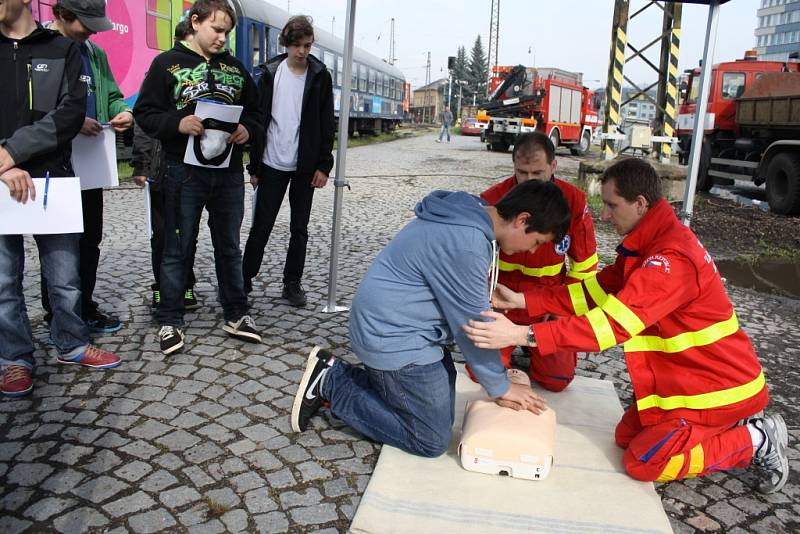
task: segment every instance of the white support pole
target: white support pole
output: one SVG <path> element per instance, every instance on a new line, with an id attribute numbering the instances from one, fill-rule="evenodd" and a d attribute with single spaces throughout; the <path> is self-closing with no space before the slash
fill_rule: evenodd
<path id="1" fill-rule="evenodd" d="M 328 293 L 327 305 L 321 311 L 328 313 L 347 311 L 348 307 L 336 305 L 336 299 L 339 251 L 341 236 L 341 213 L 344 193 L 343 189 L 349 185 L 345 176 L 347 144 L 348 140 L 351 91 L 352 62 L 354 43 L 354 31 L 356 4 L 356 0 L 348 0 L 346 14 L 344 61 L 343 78 L 341 85 L 338 137 L 338 143 L 335 166 L 336 172 L 334 183 L 335 189 L 330 258 Z"/>
<path id="2" fill-rule="evenodd" d="M 710 0 L 706 33 L 700 78 L 699 101 L 696 105 L 690 153 L 690 157 L 681 216 L 682 221 L 686 226 L 690 226 L 691 219 L 693 212 L 693 205 L 703 139 L 710 85 L 720 6 L 720 0 Z"/>

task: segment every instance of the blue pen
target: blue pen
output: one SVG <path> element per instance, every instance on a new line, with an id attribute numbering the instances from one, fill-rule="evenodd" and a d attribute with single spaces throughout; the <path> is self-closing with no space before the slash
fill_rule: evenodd
<path id="1" fill-rule="evenodd" d="M 43 201 L 43 205 L 45 212 L 47 208 L 48 193 L 49 189 L 50 172 L 49 174 L 49 170 L 46 174 L 45 179 L 45 188 Z"/>

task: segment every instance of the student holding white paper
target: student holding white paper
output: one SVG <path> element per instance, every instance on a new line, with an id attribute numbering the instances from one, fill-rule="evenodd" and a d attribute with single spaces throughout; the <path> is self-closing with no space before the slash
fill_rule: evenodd
<path id="1" fill-rule="evenodd" d="M 242 263 L 239 237 L 244 210 L 244 175 L 242 161 L 242 144 L 262 136 L 263 116 L 259 111 L 256 87 L 246 67 L 225 49 L 226 39 L 236 23 L 236 15 L 226 0 L 197 0 L 187 15 L 195 32 L 192 42 L 181 42 L 155 58 L 142 85 L 134 111 L 137 122 L 146 133 L 160 139 L 166 155 L 167 166 L 162 185 L 165 242 L 160 272 L 161 301 L 156 311 L 161 349 L 165 354 L 172 354 L 184 347 L 184 290 L 186 286 L 189 262 L 192 255 L 203 209 L 208 211 L 214 252 L 219 294 L 225 321 L 222 329 L 232 337 L 258 343 L 262 339 L 249 312 L 242 274 Z M 207 130 L 195 112 L 198 102 L 212 102 L 217 104 L 243 107 L 241 117 L 226 142 L 233 145 L 229 166 L 213 168 L 183 163 L 189 136 L 203 137 Z M 220 154 L 208 154 L 210 160 Z"/>
<path id="2" fill-rule="evenodd" d="M 133 127 L 132 109 L 127 105 L 110 69 L 105 50 L 88 40 L 93 34 L 112 29 L 112 24 L 106 16 L 106 0 L 58 0 L 53 7 L 55 20 L 50 27 L 78 44 L 82 61 L 81 80 L 87 86 L 87 102 L 84 120 L 80 132 L 82 136 L 95 137 L 101 142 L 100 134 L 105 123 L 117 132 L 121 132 Z M 82 316 L 92 332 L 109 333 L 119 331 L 123 327 L 117 318 L 101 312 L 93 298 L 97 277 L 103 229 L 103 188 L 95 188 L 82 191 L 84 230 L 80 242 L 80 276 L 82 299 Z M 47 310 L 47 295 L 43 290 L 43 304 Z"/>
<path id="3" fill-rule="evenodd" d="M 0 114 L 0 183 L 0 195 L 6 189 L 21 202 L 45 193 L 34 188 L 31 176 L 40 178 L 50 174 L 51 180 L 73 175 L 69 162 L 69 145 L 83 123 L 87 87 L 79 81 L 81 66 L 80 52 L 73 42 L 37 25 L 29 9 L 30 0 L 4 0 L 0 5 L 0 57 L 7 58 L 0 62 L 0 75 L 4 81 L 0 86 L 0 101 L 16 112 Z M 109 368 L 119 365 L 120 357 L 91 345 L 87 327 L 80 317 L 80 296 L 78 266 L 78 234 L 35 235 L 45 283 L 49 286 L 49 302 L 53 313 L 50 336 L 59 352 L 57 362 L 97 368 Z M 22 235 L 0 235 L 0 378 L 0 392 L 5 396 L 17 397 L 29 394 L 33 388 L 34 346 L 22 289 L 25 254 Z"/>

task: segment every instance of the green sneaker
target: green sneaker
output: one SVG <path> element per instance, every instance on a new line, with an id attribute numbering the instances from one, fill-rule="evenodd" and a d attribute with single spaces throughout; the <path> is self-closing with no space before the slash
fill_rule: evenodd
<path id="1" fill-rule="evenodd" d="M 155 310 L 158 306 L 160 303 L 161 299 L 160 290 L 153 290 L 152 292 L 152 296 L 151 309 Z"/>
<path id="2" fill-rule="evenodd" d="M 195 294 L 192 288 L 187 288 L 184 294 L 184 308 L 188 310 L 193 309 L 200 307 L 200 303 L 199 303 Z"/>

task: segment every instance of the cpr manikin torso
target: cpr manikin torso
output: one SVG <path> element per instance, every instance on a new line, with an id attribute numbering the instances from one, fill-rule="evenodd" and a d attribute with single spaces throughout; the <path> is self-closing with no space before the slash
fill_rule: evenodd
<path id="1" fill-rule="evenodd" d="M 556 413 L 548 407 L 540 416 L 526 410 L 517 411 L 502 407 L 491 400 L 478 400 L 467 403 L 459 451 L 462 465 L 466 470 L 490 474 L 507 475 L 516 478 L 535 480 L 547 477 L 553 462 L 553 452 L 556 423 Z M 530 385 L 530 380 L 524 372 L 514 369 L 508 369 L 509 381 Z"/>

